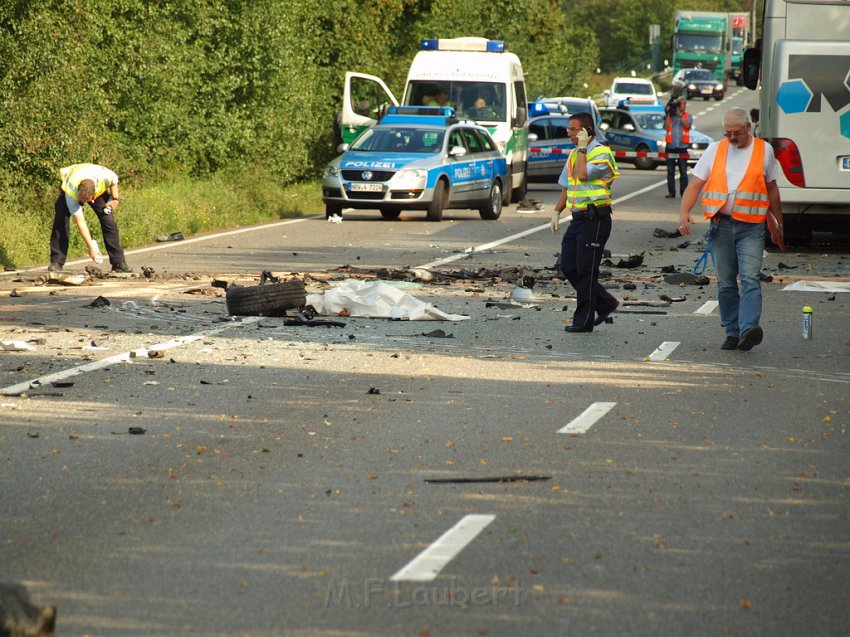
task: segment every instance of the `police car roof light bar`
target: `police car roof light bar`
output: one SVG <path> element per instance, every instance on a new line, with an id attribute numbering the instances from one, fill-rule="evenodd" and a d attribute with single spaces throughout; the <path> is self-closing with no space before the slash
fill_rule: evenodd
<path id="1" fill-rule="evenodd" d="M 462 51 L 483 52 L 500 53 L 505 52 L 506 49 L 504 41 L 494 40 L 478 37 L 460 37 L 462 38 L 440 39 L 435 38 L 429 39 L 421 39 L 420 46 L 420 50 L 447 51 Z"/>

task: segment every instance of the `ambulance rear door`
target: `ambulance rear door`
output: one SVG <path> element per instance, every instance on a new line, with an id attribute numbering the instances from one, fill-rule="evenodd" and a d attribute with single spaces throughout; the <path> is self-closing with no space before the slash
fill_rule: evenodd
<path id="1" fill-rule="evenodd" d="M 342 107 L 340 117 L 341 130 L 343 143 L 349 144 L 366 128 L 376 124 L 386 108 L 391 105 L 398 106 L 398 101 L 382 79 L 378 77 L 366 74 L 351 72 L 346 72 Z"/>

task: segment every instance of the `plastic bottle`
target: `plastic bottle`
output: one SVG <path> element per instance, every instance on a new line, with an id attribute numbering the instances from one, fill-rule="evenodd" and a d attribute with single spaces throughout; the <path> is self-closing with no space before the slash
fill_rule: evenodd
<path id="1" fill-rule="evenodd" d="M 808 340 L 812 338 L 812 330 L 813 308 L 807 305 L 802 308 L 802 338 Z"/>
<path id="2" fill-rule="evenodd" d="M 97 253 L 94 259 L 97 264 L 102 264 L 104 260 L 104 259 L 100 251 L 98 243 L 95 239 L 92 242 L 96 253 Z"/>

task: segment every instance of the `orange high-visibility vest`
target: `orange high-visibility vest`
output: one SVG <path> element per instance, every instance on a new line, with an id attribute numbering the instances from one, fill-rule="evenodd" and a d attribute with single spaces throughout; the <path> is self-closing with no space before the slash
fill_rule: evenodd
<path id="1" fill-rule="evenodd" d="M 682 136 L 682 141 L 683 145 L 689 144 L 690 140 L 689 132 L 691 127 L 687 123 L 689 120 L 689 114 L 685 111 L 681 118 L 683 123 Z M 673 124 L 672 117 L 668 117 L 666 121 L 666 136 L 665 140 L 668 147 L 672 142 L 672 136 Z"/>
<path id="2" fill-rule="evenodd" d="M 751 157 L 745 173 L 738 186 L 733 204 L 731 215 L 733 219 L 751 223 L 764 223 L 769 205 L 769 201 L 763 167 L 765 150 L 764 139 L 752 138 L 753 148 Z M 709 178 L 704 187 L 701 200 L 705 218 L 712 218 L 726 202 L 728 191 L 726 175 L 726 166 L 729 144 L 728 140 L 723 139 L 718 145 Z"/>

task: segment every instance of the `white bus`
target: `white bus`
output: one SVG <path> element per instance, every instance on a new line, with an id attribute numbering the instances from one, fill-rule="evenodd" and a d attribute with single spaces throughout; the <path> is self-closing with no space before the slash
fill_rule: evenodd
<path id="1" fill-rule="evenodd" d="M 762 38 L 745 55 L 745 85 L 752 90 L 760 89 L 759 135 L 772 145 L 782 170 L 779 182 L 787 240 L 796 245 L 809 243 L 812 231 L 850 233 L 850 0 L 764 0 Z"/>

